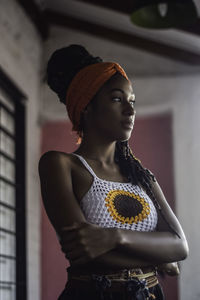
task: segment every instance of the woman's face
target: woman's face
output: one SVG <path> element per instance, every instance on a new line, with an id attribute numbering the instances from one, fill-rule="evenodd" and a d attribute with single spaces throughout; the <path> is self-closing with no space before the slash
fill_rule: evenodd
<path id="1" fill-rule="evenodd" d="M 133 129 L 135 117 L 135 96 L 132 89 L 132 86 L 120 73 L 116 74 L 101 88 L 87 108 L 89 114 L 87 116 L 87 125 L 88 131 L 92 126 L 92 130 L 96 130 L 96 134 L 104 135 L 103 136 L 111 141 L 121 141 L 128 140 L 130 137 Z"/>

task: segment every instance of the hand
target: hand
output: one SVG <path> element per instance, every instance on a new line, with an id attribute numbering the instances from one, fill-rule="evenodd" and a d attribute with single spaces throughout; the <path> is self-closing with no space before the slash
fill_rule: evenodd
<path id="1" fill-rule="evenodd" d="M 76 265 L 88 262 L 105 253 L 113 249 L 117 245 L 118 233 L 118 229 L 108 228 L 103 228 L 93 224 L 87 223 L 74 223 L 73 225 L 62 228 L 61 233 L 59 231 L 61 248 L 64 253 L 69 260 L 71 264 Z"/>
<path id="2" fill-rule="evenodd" d="M 178 276 L 180 273 L 180 269 L 179 271 L 178 263 L 176 262 L 172 262 L 174 263 L 166 263 L 158 266 L 158 271 L 164 272 L 165 273 L 170 276 Z"/>

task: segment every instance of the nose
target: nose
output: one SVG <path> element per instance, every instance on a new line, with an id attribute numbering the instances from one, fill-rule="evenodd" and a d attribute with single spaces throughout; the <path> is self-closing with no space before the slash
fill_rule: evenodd
<path id="1" fill-rule="evenodd" d="M 127 100 L 125 101 L 124 102 L 123 113 L 126 115 L 131 116 L 135 115 L 136 111 L 134 105 Z"/>

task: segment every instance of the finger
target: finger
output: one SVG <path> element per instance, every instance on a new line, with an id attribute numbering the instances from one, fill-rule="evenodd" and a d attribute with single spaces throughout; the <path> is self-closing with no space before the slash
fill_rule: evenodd
<path id="1" fill-rule="evenodd" d="M 173 272 L 166 272 L 168 276 L 175 276 L 178 275 Z"/>
<path id="2" fill-rule="evenodd" d="M 87 263 L 91 261 L 88 257 L 84 256 L 83 257 L 77 258 L 73 261 L 73 265 L 76 266 Z"/>
<path id="3" fill-rule="evenodd" d="M 167 270 L 166 273 L 170 276 L 175 276 L 179 275 L 179 270 L 178 269 L 175 269 L 171 270 Z"/>
<path id="4" fill-rule="evenodd" d="M 77 240 L 77 234 L 75 233 L 71 233 L 71 232 L 69 233 L 64 234 L 66 235 L 61 235 L 59 241 L 61 245 L 64 244 L 69 244 L 76 240 Z"/>
<path id="5" fill-rule="evenodd" d="M 80 252 L 79 248 L 78 250 L 75 250 L 67 252 L 66 255 L 69 259 L 70 261 L 74 263 L 76 260 L 80 261 L 78 260 L 82 259 L 83 254 L 81 250 Z"/>
<path id="6" fill-rule="evenodd" d="M 61 244 L 61 248 L 64 253 L 70 252 L 75 250 L 78 249 L 76 248 L 81 249 L 81 246 L 76 243 L 78 242 L 71 242 L 73 243 L 68 243 L 64 244 L 66 243 Z"/>
<path id="7" fill-rule="evenodd" d="M 75 230 L 65 231 L 61 232 L 59 236 L 60 237 L 60 241 L 65 242 L 69 242 L 75 239 L 79 239 L 78 238 L 80 235 L 80 229 L 73 229 Z"/>
<path id="8" fill-rule="evenodd" d="M 80 223 L 74 222 L 74 223 L 68 226 L 65 226 L 60 229 L 60 232 L 72 231 L 75 230 L 80 227 Z"/>

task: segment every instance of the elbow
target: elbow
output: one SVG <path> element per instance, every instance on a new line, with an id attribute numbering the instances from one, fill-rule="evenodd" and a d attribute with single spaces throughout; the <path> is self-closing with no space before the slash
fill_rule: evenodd
<path id="1" fill-rule="evenodd" d="M 189 254 L 189 247 L 187 242 L 184 238 L 183 244 L 182 242 L 183 246 L 182 244 L 182 252 L 181 250 L 182 254 L 181 259 L 179 260 L 183 260 L 187 258 Z"/>
<path id="2" fill-rule="evenodd" d="M 183 239 L 179 240 L 177 246 L 176 253 L 175 257 L 176 255 L 176 257 L 174 261 L 179 261 L 184 260 L 188 257 L 189 253 L 189 249 L 188 244 L 186 239 L 185 238 Z"/>
<path id="3" fill-rule="evenodd" d="M 174 262 L 185 260 L 188 256 L 189 252 L 189 249 L 187 241 L 185 238 L 186 237 L 179 237 L 174 235 L 174 239 L 173 243 L 169 249 L 167 260 L 165 262 L 169 263 Z"/>

